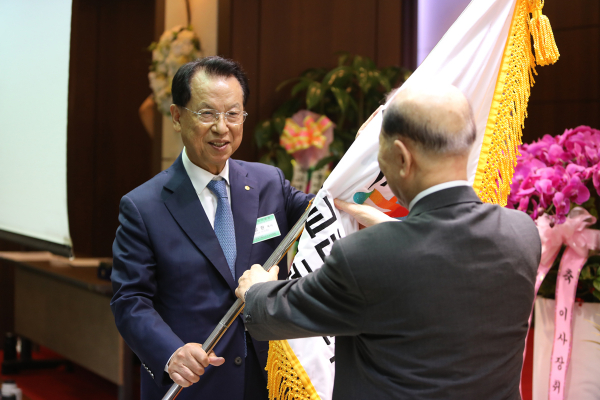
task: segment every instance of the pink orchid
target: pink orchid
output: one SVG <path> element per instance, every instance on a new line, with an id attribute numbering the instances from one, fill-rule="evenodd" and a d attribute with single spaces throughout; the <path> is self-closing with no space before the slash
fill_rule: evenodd
<path id="1" fill-rule="evenodd" d="M 581 179 L 577 176 L 573 176 L 570 181 L 568 185 L 566 185 L 562 191 L 563 194 L 573 202 L 577 204 L 582 204 L 589 200 L 590 196 L 590 193 L 586 186 L 582 183 Z"/>
<path id="2" fill-rule="evenodd" d="M 593 184 L 598 194 L 600 195 L 600 166 L 596 165 L 595 169 L 593 173 Z"/>
<path id="3" fill-rule="evenodd" d="M 561 192 L 557 192 L 553 199 L 553 203 L 556 209 L 556 217 L 564 216 L 563 217 L 567 215 L 570 209 L 570 200 Z M 557 223 L 565 222 L 559 219 L 558 218 Z"/>
<path id="4" fill-rule="evenodd" d="M 548 212 L 555 223 L 559 224 L 564 222 L 572 204 L 581 205 L 587 202 L 591 198 L 590 188 L 592 183 L 598 195 L 600 195 L 600 131 L 586 126 L 580 126 L 576 128 L 566 130 L 563 134 L 555 137 L 548 135 L 531 144 L 524 144 L 519 148 L 520 154 L 518 158 L 511 187 L 511 193 L 508 199 L 508 206 L 527 212 L 535 219 L 541 215 Z"/>
<path id="5" fill-rule="evenodd" d="M 520 201 L 517 209 L 521 211 L 526 212 L 528 208 L 530 198 L 525 196 L 523 197 L 522 197 Z"/>
<path id="6" fill-rule="evenodd" d="M 570 158 L 570 154 L 564 150 L 563 146 L 556 144 L 552 144 L 549 148 L 547 154 L 547 158 L 550 164 L 556 164 L 560 162 L 567 162 Z"/>

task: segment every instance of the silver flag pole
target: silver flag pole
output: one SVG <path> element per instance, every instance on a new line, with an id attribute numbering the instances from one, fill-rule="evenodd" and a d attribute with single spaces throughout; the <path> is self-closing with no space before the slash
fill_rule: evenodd
<path id="1" fill-rule="evenodd" d="M 300 218 L 280 243 L 275 250 L 262 267 L 268 271 L 282 259 L 303 231 L 304 225 L 308 217 L 312 200 L 311 200 L 307 208 Z M 244 310 L 244 301 L 238 298 L 202 345 L 202 348 L 207 354 L 211 352 L 226 331 L 237 317 Z M 174 383 L 162 398 L 162 400 L 174 400 L 184 387 Z"/>

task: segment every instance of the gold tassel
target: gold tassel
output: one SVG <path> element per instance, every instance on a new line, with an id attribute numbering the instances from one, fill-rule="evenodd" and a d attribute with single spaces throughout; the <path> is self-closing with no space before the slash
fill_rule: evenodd
<path id="1" fill-rule="evenodd" d="M 517 0 L 511 26 L 505 47 L 484 136 L 473 187 L 483 201 L 505 206 L 507 202 L 521 139 L 524 121 L 527 116 L 527 106 L 530 94 L 530 89 L 534 83 L 535 66 L 536 62 L 532 52 L 530 34 L 533 35 L 538 65 L 545 65 L 558 59 L 558 54 L 550 26 L 546 17 L 541 14 L 544 0 Z M 529 15 L 532 11 L 534 15 L 530 21 Z"/>
<path id="2" fill-rule="evenodd" d="M 269 392 L 269 400 L 319 400 L 320 398 L 317 393 L 309 378 L 287 341 L 284 340 L 280 341 L 270 341 L 269 346 L 269 350 L 266 368 L 268 375 L 267 387 Z"/>
<path id="3" fill-rule="evenodd" d="M 544 4 L 544 0 L 530 0 L 529 3 L 532 16 L 529 22 L 529 27 L 533 38 L 536 60 L 537 64 L 541 66 L 549 65 L 555 63 L 559 57 L 559 53 L 555 41 L 549 19 L 541 13 Z"/>

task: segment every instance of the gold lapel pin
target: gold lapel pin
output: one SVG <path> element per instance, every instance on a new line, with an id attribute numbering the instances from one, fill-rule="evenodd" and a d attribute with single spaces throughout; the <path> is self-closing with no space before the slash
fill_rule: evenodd
<path id="1" fill-rule="evenodd" d="M 246 185 L 245 188 L 245 190 L 249 191 L 250 189 L 250 187 Z"/>

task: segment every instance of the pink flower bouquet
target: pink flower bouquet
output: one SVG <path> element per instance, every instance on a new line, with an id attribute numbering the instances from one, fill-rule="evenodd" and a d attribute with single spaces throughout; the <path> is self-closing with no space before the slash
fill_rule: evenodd
<path id="1" fill-rule="evenodd" d="M 600 131 L 586 126 L 580 126 L 574 129 L 568 129 L 562 135 L 554 136 L 547 135 L 532 144 L 523 144 L 520 148 L 521 156 L 518 157 L 508 202 L 508 206 L 529 213 L 534 220 L 544 213 L 552 217 L 554 223 L 560 224 L 564 223 L 569 212 L 574 205 L 584 206 L 594 216 L 599 217 L 590 192 L 595 189 L 595 193 L 600 195 Z"/>
<path id="2" fill-rule="evenodd" d="M 555 137 L 547 135 L 533 143 L 520 146 L 520 156 L 518 157 L 507 207 L 515 208 L 528 213 L 537 223 L 543 241 L 546 240 L 547 252 L 552 238 L 564 237 L 558 244 L 560 250 L 539 289 L 538 294 L 543 297 L 554 298 L 561 259 L 566 247 L 563 243 L 571 243 L 575 231 L 581 233 L 585 226 L 594 231 L 599 228 L 597 221 L 598 215 L 597 200 L 600 196 L 600 131 L 586 126 L 580 126 Z M 598 244 L 591 246 L 587 260 L 581 269 L 576 285 L 575 300 L 580 301 L 600 302 L 600 257 L 597 253 Z M 574 222 L 583 215 L 587 223 L 574 230 Z"/>

